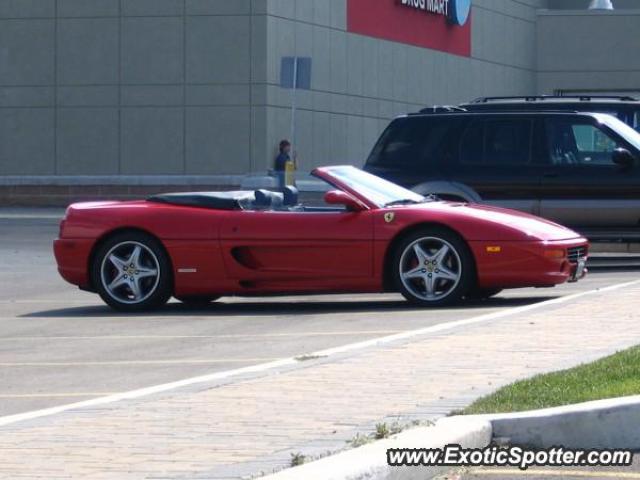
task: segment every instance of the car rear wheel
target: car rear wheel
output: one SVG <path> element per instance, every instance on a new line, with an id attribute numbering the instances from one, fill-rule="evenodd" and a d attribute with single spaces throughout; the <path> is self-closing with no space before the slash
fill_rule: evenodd
<path id="1" fill-rule="evenodd" d="M 185 305 L 194 306 L 205 306 L 219 299 L 219 296 L 181 296 L 175 298 Z"/>
<path id="2" fill-rule="evenodd" d="M 472 255 L 466 243 L 454 233 L 442 228 L 433 227 L 421 230 L 410 235 L 402 240 L 395 252 L 394 265 L 396 285 L 405 298 L 414 303 L 424 306 L 444 306 L 453 304 L 461 300 L 472 286 L 474 275 L 474 263 Z"/>
<path id="3" fill-rule="evenodd" d="M 154 309 L 166 303 L 170 297 L 172 286 L 170 261 L 163 248 L 156 239 L 143 233 L 133 232 L 114 235 L 101 245 L 95 255 L 92 268 L 92 275 L 93 283 L 101 297 L 108 305 L 119 311 L 136 312 Z"/>

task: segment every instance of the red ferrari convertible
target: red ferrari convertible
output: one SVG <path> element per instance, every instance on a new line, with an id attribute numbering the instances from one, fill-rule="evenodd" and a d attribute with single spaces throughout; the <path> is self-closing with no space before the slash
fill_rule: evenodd
<path id="1" fill-rule="evenodd" d="M 172 295 L 184 303 L 208 303 L 224 295 L 261 295 L 342 292 L 400 292 L 409 300 L 423 306 L 442 306 L 467 298 L 489 297 L 506 288 L 548 287 L 584 277 L 588 246 L 587 240 L 567 228 L 527 214 L 492 207 L 448 202 L 422 196 L 348 165 L 315 169 L 313 175 L 329 184 L 322 206 L 300 204 L 296 189 L 288 187 L 282 193 L 263 190 L 210 193 L 182 193 L 153 196 L 144 201 L 77 203 L 67 209 L 54 248 L 60 274 L 69 282 L 101 296 L 112 308 L 125 311 L 140 311 L 162 306 Z"/>

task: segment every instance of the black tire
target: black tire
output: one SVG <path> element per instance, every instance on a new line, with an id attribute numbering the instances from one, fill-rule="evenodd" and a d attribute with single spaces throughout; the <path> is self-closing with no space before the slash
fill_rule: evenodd
<path id="1" fill-rule="evenodd" d="M 173 285 L 172 269 L 170 259 L 160 242 L 153 237 L 145 233 L 132 231 L 119 233 L 110 237 L 100 245 L 95 253 L 91 267 L 91 277 L 94 287 L 105 303 L 115 310 L 125 312 L 143 312 L 159 308 L 167 302 L 172 295 Z M 139 245 L 142 249 L 142 262 L 147 257 L 149 271 L 156 270 L 156 275 L 139 280 L 141 287 L 137 290 L 143 290 L 145 294 L 140 296 L 139 302 L 133 295 L 133 291 L 126 282 L 117 289 L 110 290 L 110 286 L 106 285 L 108 281 L 107 274 L 111 273 L 114 277 L 119 275 L 120 270 L 107 257 L 123 255 L 129 247 L 134 248 Z M 123 298 L 130 294 L 133 298 Z M 133 275 L 139 274 L 136 270 Z M 123 275 L 126 280 L 127 275 Z M 153 267 L 157 264 L 157 268 Z M 142 288 L 146 285 L 146 289 Z"/>
<path id="2" fill-rule="evenodd" d="M 485 300 L 493 297 L 501 293 L 504 289 L 496 288 L 480 288 L 474 287 L 467 293 L 466 298 L 469 300 Z"/>
<path id="3" fill-rule="evenodd" d="M 182 303 L 189 306 L 206 306 L 214 302 L 220 298 L 219 296 L 183 296 L 179 297 L 174 297 Z"/>
<path id="4" fill-rule="evenodd" d="M 466 242 L 457 234 L 443 227 L 426 227 L 412 233 L 401 240 L 393 252 L 392 271 L 394 283 L 399 292 L 409 301 L 417 305 L 428 307 L 439 307 L 452 305 L 458 303 L 475 284 L 475 262 L 472 254 Z M 450 252 L 447 265 L 441 265 L 448 268 L 448 273 L 455 273 L 458 280 L 436 279 L 435 283 L 441 285 L 441 296 L 436 295 L 429 299 L 425 298 L 428 294 L 426 286 L 427 280 L 423 278 L 411 279 L 405 279 L 406 285 L 403 281 L 404 276 L 401 272 L 406 269 L 404 264 L 412 253 L 413 245 L 423 240 L 427 241 L 427 247 L 431 241 L 436 245 L 438 241 L 445 242 Z M 414 271 L 419 269 L 422 265 L 416 254 Z M 425 296 L 420 296 L 414 291 L 419 289 L 424 284 Z M 434 266 L 433 275 L 440 274 L 438 267 Z M 423 276 L 428 274 L 426 269 L 417 274 Z"/>

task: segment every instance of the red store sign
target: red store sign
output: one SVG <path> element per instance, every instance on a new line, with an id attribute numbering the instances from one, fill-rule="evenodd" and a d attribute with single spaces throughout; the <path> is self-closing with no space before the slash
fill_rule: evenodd
<path id="1" fill-rule="evenodd" d="M 347 23 L 349 32 L 441 51 L 467 57 L 471 56 L 471 29 L 470 0 L 347 0 Z"/>

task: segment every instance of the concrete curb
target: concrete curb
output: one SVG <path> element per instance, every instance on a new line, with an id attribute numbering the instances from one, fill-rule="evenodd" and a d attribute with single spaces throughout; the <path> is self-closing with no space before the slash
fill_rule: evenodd
<path id="1" fill-rule="evenodd" d="M 509 414 L 483 415 L 467 417 L 470 422 L 486 421 L 491 423 L 494 438 L 505 438 L 510 444 L 539 448 L 546 448 L 561 445 L 568 448 L 598 449 L 603 448 L 640 449 L 640 395 L 584 403 L 534 411 Z M 466 417 L 453 417 L 463 419 Z"/>
<path id="2" fill-rule="evenodd" d="M 448 418 L 438 421 L 436 426 L 412 429 L 401 433 L 389 439 L 376 442 L 356 449 L 350 450 L 307 464 L 277 473 L 264 478 L 270 480 L 401 480 L 425 480 L 449 470 L 449 468 L 421 467 L 388 467 L 386 460 L 386 451 L 390 448 L 441 448 L 448 444 L 460 444 L 468 448 L 482 448 L 490 443 L 492 436 L 491 427 L 489 421 L 469 418 L 460 421 L 456 418 Z"/>
<path id="3" fill-rule="evenodd" d="M 434 427 L 412 429 L 386 440 L 380 441 L 265 477 L 268 480 L 370 480 L 426 480 L 451 469 L 447 468 L 427 467 L 389 467 L 386 462 L 386 451 L 390 448 L 441 448 L 449 444 L 459 444 L 466 448 L 484 448 L 495 438 L 504 439 L 511 444 L 536 448 L 548 448 L 556 446 L 587 449 L 621 449 L 640 450 L 640 396 L 632 396 L 533 411 L 505 414 L 447 417 L 439 420 Z"/>

